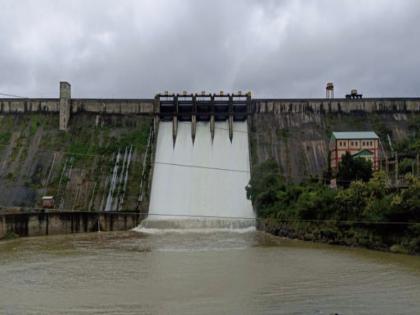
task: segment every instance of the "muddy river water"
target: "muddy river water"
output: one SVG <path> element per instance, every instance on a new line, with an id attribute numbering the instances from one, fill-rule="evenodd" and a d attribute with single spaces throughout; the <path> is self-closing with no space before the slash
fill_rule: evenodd
<path id="1" fill-rule="evenodd" d="M 119 233 L 101 233 L 28 238 L 0 242 L 0 314 L 336 314 L 420 314 L 420 258 L 358 249 L 346 248 L 279 239 L 259 232 L 175 233 L 156 233 L 148 234 L 131 231 Z"/>

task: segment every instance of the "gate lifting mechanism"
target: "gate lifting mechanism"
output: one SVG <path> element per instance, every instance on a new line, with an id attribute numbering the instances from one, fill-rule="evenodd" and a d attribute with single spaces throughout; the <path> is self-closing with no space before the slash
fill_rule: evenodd
<path id="1" fill-rule="evenodd" d="M 229 137 L 231 142 L 233 137 L 233 121 L 245 121 L 251 109 L 251 93 L 243 94 L 241 92 L 229 94 L 225 94 L 221 92 L 218 94 L 211 94 L 203 92 L 200 94 L 188 94 L 185 92 L 181 94 L 171 94 L 166 92 L 163 94 L 157 94 L 155 98 L 158 106 L 155 112 L 162 121 L 173 121 L 173 136 L 174 146 L 176 140 L 178 125 L 178 121 L 191 121 L 191 135 L 194 144 L 196 132 L 196 123 L 199 121 L 210 122 L 211 139 L 214 140 L 215 126 L 215 122 L 228 121 L 229 127 Z"/>

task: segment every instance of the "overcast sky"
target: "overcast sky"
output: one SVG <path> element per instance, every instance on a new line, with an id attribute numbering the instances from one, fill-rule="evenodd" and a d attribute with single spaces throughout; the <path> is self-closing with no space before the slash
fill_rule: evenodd
<path id="1" fill-rule="evenodd" d="M 334 81 L 336 98 L 355 87 L 366 96 L 420 96 L 420 0 L 319 0 L 275 0 L 269 1 L 245 0 L 241 1 L 215 0 L 123 0 L 117 1 L 95 0 L 35 0 L 0 0 L 0 92 L 32 97 L 58 97 L 58 81 L 66 80 L 72 83 L 72 97 L 121 97 L 125 98 L 152 97 L 159 91 L 252 91 L 256 97 L 325 97 L 325 82 Z"/>

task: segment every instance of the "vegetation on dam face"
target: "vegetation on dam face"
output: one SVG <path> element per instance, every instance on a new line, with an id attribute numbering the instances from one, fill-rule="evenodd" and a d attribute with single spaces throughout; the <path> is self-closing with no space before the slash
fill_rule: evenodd
<path id="1" fill-rule="evenodd" d="M 296 238 L 340 244 L 413 253 L 420 253 L 420 178 L 408 177 L 408 187 L 402 190 L 396 190 L 388 187 L 386 176 L 383 172 L 377 172 L 368 182 L 358 181 L 353 181 L 348 188 L 333 189 L 317 181 L 309 181 L 298 183 L 287 183 L 280 174 L 280 169 L 275 161 L 266 161 L 254 169 L 248 190 L 248 195 L 257 210 L 260 228 L 277 235 Z"/>
<path id="2" fill-rule="evenodd" d="M 62 209 L 85 210 L 104 210 L 107 204 L 113 210 L 131 210 L 143 208 L 147 200 L 147 189 L 141 192 L 140 185 L 141 180 L 148 181 L 148 171 L 143 172 L 143 167 L 150 168 L 150 161 L 144 164 L 144 156 L 148 142 L 152 118 L 141 116 L 123 116 L 78 114 L 72 118 L 70 131 L 66 132 L 58 131 L 58 120 L 56 115 L 40 114 L 23 115 L 19 114 L 9 114 L 0 116 L 0 194 L 0 206 L 11 207 L 40 207 L 41 196 L 52 195 L 55 199 L 55 207 Z M 139 197 L 143 192 L 146 198 L 139 202 Z"/>

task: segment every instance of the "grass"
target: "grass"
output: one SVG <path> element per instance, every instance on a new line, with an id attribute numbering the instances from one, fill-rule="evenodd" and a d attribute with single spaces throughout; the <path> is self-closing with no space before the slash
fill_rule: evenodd
<path id="1" fill-rule="evenodd" d="M 5 132 L 0 132 L 0 145 L 8 145 L 10 143 L 11 135 L 12 135 L 10 131 L 3 131 Z"/>
<path id="2" fill-rule="evenodd" d="M 1 240 L 11 240 L 15 239 L 19 237 L 19 235 L 12 231 L 7 231 L 6 233 Z"/>
<path id="3" fill-rule="evenodd" d="M 281 128 L 283 129 L 278 129 L 276 130 L 276 134 L 278 138 L 283 139 L 286 141 L 287 141 L 287 139 L 290 135 L 290 130 L 286 128 Z"/>

